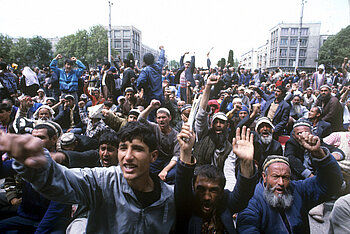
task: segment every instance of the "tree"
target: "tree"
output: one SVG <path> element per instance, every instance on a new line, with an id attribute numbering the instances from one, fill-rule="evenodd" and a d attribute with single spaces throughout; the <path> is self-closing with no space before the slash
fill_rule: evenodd
<path id="1" fill-rule="evenodd" d="M 52 50 L 51 52 L 52 47 L 51 42 L 47 39 L 45 39 L 40 36 L 36 36 L 28 40 L 29 45 L 27 49 L 27 53 L 30 59 L 30 61 L 28 65 L 33 66 L 38 66 L 42 67 L 44 66 L 48 66 L 52 56 Z"/>
<path id="2" fill-rule="evenodd" d="M 317 62 L 320 64 L 325 64 L 326 68 L 339 67 L 340 67 L 344 60 L 344 57 L 349 57 L 350 53 L 350 25 L 343 29 L 334 36 L 330 37 L 326 40 L 322 46 L 319 51 L 319 54 Z"/>
<path id="3" fill-rule="evenodd" d="M 221 58 L 218 62 L 218 67 L 224 68 L 226 64 L 226 62 L 225 58 Z"/>
<path id="4" fill-rule="evenodd" d="M 10 62 L 10 52 L 11 48 L 13 45 L 12 39 L 8 36 L 6 35 L 0 34 L 0 58 L 4 60 L 6 62 Z"/>
<path id="5" fill-rule="evenodd" d="M 22 67 L 30 64 L 31 63 L 31 59 L 28 50 L 29 52 L 29 44 L 27 39 L 25 38 L 19 38 L 12 46 L 9 53 L 10 57 L 10 61 L 13 62 L 17 63 L 18 65 Z"/>
<path id="6" fill-rule="evenodd" d="M 89 33 L 88 42 L 88 51 L 86 57 L 87 62 L 92 65 L 95 65 L 97 60 L 102 61 L 107 60 L 108 52 L 108 43 L 107 30 L 101 25 L 91 26 Z M 114 56 L 116 55 L 115 50 L 112 50 L 112 55 Z"/>
<path id="7" fill-rule="evenodd" d="M 171 60 L 169 63 L 169 68 L 172 69 L 176 69 L 180 67 L 180 66 L 179 62 L 175 60 Z"/>
<path id="8" fill-rule="evenodd" d="M 234 55 L 233 50 L 229 50 L 229 53 L 227 62 L 230 66 L 234 66 Z"/>

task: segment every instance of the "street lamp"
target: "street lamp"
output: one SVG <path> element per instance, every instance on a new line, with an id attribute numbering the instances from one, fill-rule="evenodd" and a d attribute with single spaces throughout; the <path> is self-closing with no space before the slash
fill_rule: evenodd
<path id="1" fill-rule="evenodd" d="M 298 35 L 297 46 L 296 58 L 295 65 L 295 73 L 296 71 L 296 70 L 299 64 L 299 57 L 300 49 L 301 37 L 302 27 L 303 13 L 304 7 L 304 3 L 306 3 L 306 1 L 304 0 L 302 0 L 302 4 L 300 21 L 298 32 L 299 31 Z"/>
<path id="2" fill-rule="evenodd" d="M 108 35 L 108 61 L 111 62 L 111 7 L 113 4 L 112 2 L 108 1 L 109 7 L 109 20 Z"/>

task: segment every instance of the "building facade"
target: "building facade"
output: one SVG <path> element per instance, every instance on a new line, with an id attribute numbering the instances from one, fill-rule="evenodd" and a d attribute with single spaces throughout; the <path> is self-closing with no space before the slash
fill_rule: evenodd
<path id="1" fill-rule="evenodd" d="M 294 72 L 295 67 L 298 42 L 299 27 L 299 23 L 281 23 L 270 29 L 269 33 L 270 37 L 266 44 L 251 50 L 241 56 L 241 65 L 245 64 L 247 68 L 255 69 L 258 68 L 273 70 L 280 68 L 286 72 Z M 321 23 L 304 23 L 302 26 L 301 31 L 299 55 L 299 63 L 297 67 L 303 70 L 310 71 L 314 71 L 317 67 L 316 59 L 318 58 L 318 52 L 320 48 L 329 35 L 320 35 L 320 31 Z"/>
<path id="2" fill-rule="evenodd" d="M 159 55 L 159 51 L 152 49 L 147 46 L 142 44 L 142 32 L 133 26 L 112 26 L 111 35 L 111 47 L 117 51 L 122 59 L 124 59 L 127 57 L 128 53 L 132 53 L 134 55 L 134 59 L 139 61 L 139 65 L 141 65 L 143 56 L 146 53 L 152 53 L 157 59 Z"/>

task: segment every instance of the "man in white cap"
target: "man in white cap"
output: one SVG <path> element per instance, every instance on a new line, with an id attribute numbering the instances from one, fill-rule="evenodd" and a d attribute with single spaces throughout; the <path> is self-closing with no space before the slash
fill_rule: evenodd
<path id="1" fill-rule="evenodd" d="M 321 86 L 325 84 L 326 78 L 325 71 L 325 67 L 322 63 L 318 68 L 318 71 L 313 74 L 311 81 L 311 86 L 313 89 L 314 90 L 318 90 Z"/>
<path id="2" fill-rule="evenodd" d="M 180 153 L 180 149 L 179 144 L 177 140 L 177 136 L 178 132 L 170 126 L 171 117 L 170 112 L 167 108 L 159 108 L 161 104 L 159 100 L 153 99 L 150 104 L 145 110 L 141 112 L 137 119 L 141 122 L 146 123 L 152 126 L 156 134 L 156 141 L 158 146 L 157 148 L 159 153 L 157 158 L 154 162 L 150 164 L 150 169 L 151 173 L 156 174 L 160 177 L 160 179 L 170 184 L 175 184 L 175 166 L 178 160 Z M 156 120 L 157 124 L 146 120 L 147 118 L 152 111 L 156 110 Z"/>
<path id="3" fill-rule="evenodd" d="M 37 94 L 39 94 L 33 98 L 34 101 L 42 104 L 45 104 L 47 99 L 46 95 L 43 89 L 41 88 L 37 90 Z"/>

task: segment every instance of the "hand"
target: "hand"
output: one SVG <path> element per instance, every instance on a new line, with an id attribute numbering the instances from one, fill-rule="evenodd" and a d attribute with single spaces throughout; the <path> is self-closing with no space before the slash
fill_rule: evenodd
<path id="1" fill-rule="evenodd" d="M 22 198 L 15 198 L 11 199 L 10 203 L 11 203 L 12 206 L 18 205 L 22 202 Z"/>
<path id="2" fill-rule="evenodd" d="M 260 112 L 261 108 L 261 104 L 259 103 L 255 103 L 257 104 L 253 104 L 253 113 L 257 113 L 256 114 Z"/>
<path id="3" fill-rule="evenodd" d="M 190 163 L 191 161 L 191 154 L 192 150 L 195 140 L 195 136 L 193 132 L 193 131 L 190 130 L 190 128 L 189 124 L 185 123 L 184 123 L 181 131 L 177 136 L 178 141 L 180 146 L 180 151 L 182 152 L 180 156 L 180 157 L 182 161 Z"/>
<path id="4" fill-rule="evenodd" d="M 75 62 L 77 61 L 77 58 L 75 57 L 71 57 L 71 60 Z"/>
<path id="5" fill-rule="evenodd" d="M 152 109 L 156 109 L 160 107 L 161 104 L 159 100 L 153 99 L 150 104 L 150 105 Z"/>
<path id="6" fill-rule="evenodd" d="M 57 54 L 55 58 L 57 60 L 62 58 L 63 56 L 61 54 Z"/>
<path id="7" fill-rule="evenodd" d="M 28 134 L 24 135 L 10 134 L 2 134 L 0 137 L 0 151 L 6 152 L 12 157 L 21 163 L 28 167 L 35 168 L 39 168 L 43 167 L 47 164 L 47 160 L 44 154 L 43 145 L 44 147 L 43 141 L 38 138 Z"/>
<path id="8" fill-rule="evenodd" d="M 189 52 L 185 52 L 184 55 L 189 54 Z"/>
<path id="9" fill-rule="evenodd" d="M 73 130 L 73 128 L 69 128 L 67 131 L 67 133 Z"/>
<path id="10" fill-rule="evenodd" d="M 317 136 L 315 136 L 308 132 L 302 132 L 301 134 L 297 136 L 297 141 L 306 149 L 311 152 L 311 155 L 317 158 L 322 158 L 326 156 L 324 152 L 321 148 L 321 141 L 319 137 Z"/>
<path id="11" fill-rule="evenodd" d="M 207 85 L 209 85 L 209 86 L 217 84 L 219 80 L 218 76 L 217 76 L 213 74 L 212 75 L 211 74 L 207 80 Z"/>
<path id="12" fill-rule="evenodd" d="M 181 117 L 185 124 L 188 120 L 188 117 L 185 116 L 187 115 L 181 114 Z"/>
<path id="13" fill-rule="evenodd" d="M 79 108 L 83 108 L 85 106 L 85 102 L 83 101 L 79 101 L 78 104 Z"/>
<path id="14" fill-rule="evenodd" d="M 167 171 L 163 169 L 158 175 L 161 180 L 164 181 L 166 180 L 166 177 L 168 172 Z"/>
<path id="15" fill-rule="evenodd" d="M 236 136 L 233 140 L 232 144 L 233 148 L 232 150 L 237 156 L 239 158 L 242 160 L 249 161 L 253 161 L 254 152 L 254 148 L 253 141 L 254 137 L 252 133 L 250 133 L 250 129 L 245 126 L 243 126 L 242 131 L 242 133 L 240 128 L 237 128 L 236 132 Z"/>
<path id="16" fill-rule="evenodd" d="M 159 45 L 159 50 L 165 49 L 164 48 L 164 46 L 162 44 L 160 47 Z"/>
<path id="17" fill-rule="evenodd" d="M 187 87 L 190 87 L 191 86 L 191 82 L 189 81 L 187 81 Z"/>
<path id="18" fill-rule="evenodd" d="M 236 112 L 242 109 L 242 105 L 240 104 L 235 104 L 233 110 L 233 112 Z"/>

